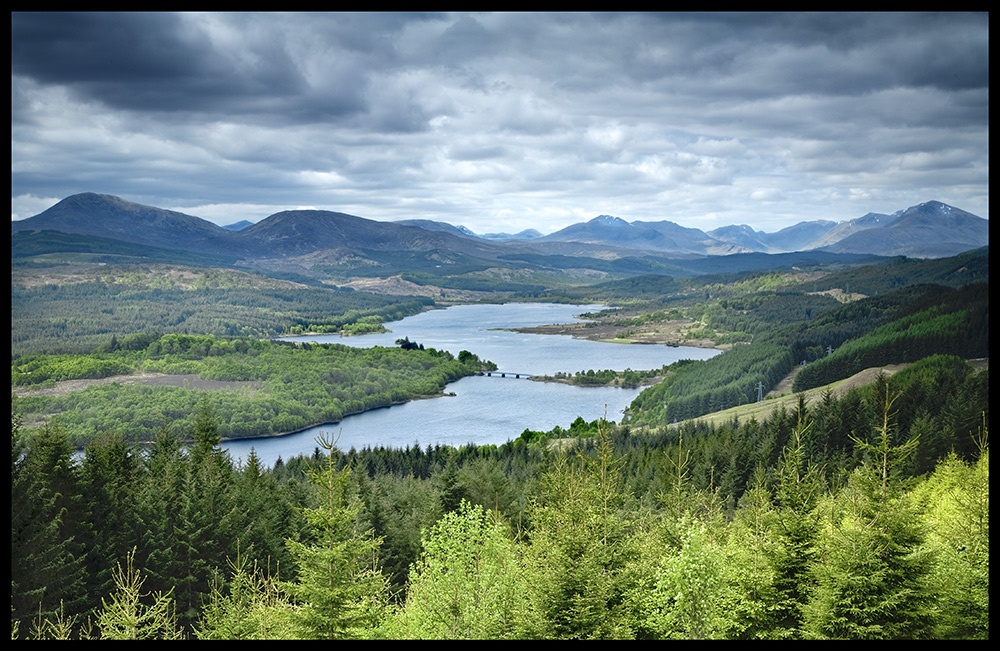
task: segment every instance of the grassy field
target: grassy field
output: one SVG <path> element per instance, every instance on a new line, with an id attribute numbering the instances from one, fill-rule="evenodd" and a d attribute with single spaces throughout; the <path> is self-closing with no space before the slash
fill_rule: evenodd
<path id="1" fill-rule="evenodd" d="M 704 415 L 692 420 L 715 424 L 730 422 L 735 418 L 742 422 L 754 418 L 759 421 L 763 421 L 775 410 L 783 406 L 788 410 L 794 410 L 797 406 L 799 394 L 792 393 L 790 388 L 798 367 L 761 401 L 743 405 Z M 802 392 L 808 405 L 820 398 L 829 389 L 835 397 L 840 397 L 851 389 L 869 384 L 875 380 L 880 372 L 890 376 L 909 365 L 897 364 L 866 369 L 848 378 L 827 385 Z M 976 368 L 988 368 L 988 358 L 968 361 Z"/>

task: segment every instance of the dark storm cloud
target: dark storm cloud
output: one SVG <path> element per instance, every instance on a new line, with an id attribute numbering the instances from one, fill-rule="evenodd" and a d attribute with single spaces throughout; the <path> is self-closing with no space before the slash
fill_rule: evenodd
<path id="1" fill-rule="evenodd" d="M 383 58 L 377 47 L 380 39 L 364 37 L 369 22 L 353 15 L 275 16 L 272 22 L 265 17 L 236 14 L 220 16 L 144 13 L 12 13 L 12 76 L 28 77 L 40 84 L 66 86 L 85 100 L 97 101 L 109 107 L 134 111 L 211 113 L 244 115 L 285 114 L 288 119 L 322 120 L 367 110 L 363 95 L 367 81 L 367 66 Z M 319 80 L 308 79 L 302 62 L 294 60 L 289 48 L 299 27 L 336 44 L 307 53 L 316 57 L 315 68 L 322 71 Z M 399 23 L 393 20 L 377 20 L 378 27 Z"/>
<path id="2" fill-rule="evenodd" d="M 433 218 L 488 232 L 536 227 L 548 231 L 607 212 L 633 221 L 665 219 L 704 228 L 744 222 L 769 231 L 808 218 L 848 219 L 870 211 L 886 212 L 935 198 L 988 217 L 988 15 L 983 13 L 102 13 L 13 13 L 12 18 L 12 217 L 26 217 L 77 191 L 105 192 L 227 223 L 305 204 L 380 219 Z"/>

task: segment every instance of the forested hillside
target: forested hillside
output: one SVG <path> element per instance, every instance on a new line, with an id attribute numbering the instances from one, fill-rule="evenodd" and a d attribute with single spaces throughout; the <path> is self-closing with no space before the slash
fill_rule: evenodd
<path id="1" fill-rule="evenodd" d="M 670 301 L 645 298 L 643 319 L 688 317 L 699 329 L 687 333 L 732 345 L 724 355 L 688 365 L 638 396 L 630 408 L 632 423 L 654 425 L 688 419 L 757 400 L 758 396 L 773 389 L 794 367 L 801 366 L 792 390 L 800 391 L 842 379 L 869 367 L 915 361 L 934 354 L 953 354 L 967 359 L 989 357 L 988 318 L 988 267 L 981 251 L 954 260 L 876 265 L 808 279 L 804 274 L 754 274 L 739 278 L 702 278 Z"/>
<path id="2" fill-rule="evenodd" d="M 316 285 L 315 281 L 283 280 L 233 270 L 169 265 L 129 264 L 105 267 L 57 265 L 39 268 L 17 268 L 12 272 L 12 357 L 37 353 L 88 353 L 97 348 L 109 346 L 112 337 L 121 338 L 141 333 L 268 337 L 305 332 L 362 332 L 382 323 L 412 315 L 432 305 L 427 298 L 385 296 Z"/>
<path id="3" fill-rule="evenodd" d="M 901 363 L 917 361 L 932 353 L 957 355 L 966 358 L 987 357 L 989 350 L 988 308 L 988 284 L 978 283 L 955 290 L 944 290 L 931 286 L 917 286 L 914 292 L 907 292 L 911 298 L 891 320 L 885 320 L 862 335 L 845 340 L 835 350 L 830 343 L 830 351 L 827 355 L 804 367 L 797 376 L 793 389 L 799 391 L 825 384 L 850 375 L 863 369 L 888 363 Z M 850 320 L 840 316 L 841 322 Z"/>

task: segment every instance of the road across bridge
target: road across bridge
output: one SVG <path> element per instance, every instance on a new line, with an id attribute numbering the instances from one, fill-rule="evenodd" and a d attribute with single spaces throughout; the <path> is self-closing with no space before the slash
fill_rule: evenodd
<path id="1" fill-rule="evenodd" d="M 485 375 L 488 377 L 494 377 L 507 378 L 508 376 L 515 379 L 527 379 L 531 377 L 531 375 L 526 373 L 515 373 L 509 372 L 492 371 L 480 373 L 480 375 Z"/>

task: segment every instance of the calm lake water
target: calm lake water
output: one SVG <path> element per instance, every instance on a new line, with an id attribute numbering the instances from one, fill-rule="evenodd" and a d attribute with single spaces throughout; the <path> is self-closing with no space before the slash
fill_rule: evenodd
<path id="1" fill-rule="evenodd" d="M 579 314 L 600 310 L 605 306 L 526 303 L 510 303 L 499 305 L 464 305 L 429 311 L 387 325 L 391 333 L 353 337 L 318 335 L 294 337 L 290 340 L 344 344 L 355 347 L 396 346 L 395 341 L 404 337 L 427 348 L 446 350 L 457 356 L 464 349 L 497 364 L 500 369 L 491 376 L 471 376 L 449 384 L 444 392 L 455 394 L 410 402 L 346 417 L 342 422 L 320 426 L 284 436 L 223 442 L 234 461 L 245 461 L 252 447 L 263 464 L 270 467 L 278 460 L 315 452 L 318 434 L 336 438 L 339 449 L 441 445 L 502 444 L 517 438 L 525 429 L 547 431 L 557 426 L 567 427 L 579 416 L 589 422 L 602 417 L 617 423 L 642 388 L 579 387 L 512 377 L 516 374 L 550 375 L 590 370 L 653 370 L 682 359 L 708 359 L 720 351 L 700 348 L 594 342 L 560 335 L 521 334 L 504 329 L 574 322 Z"/>

